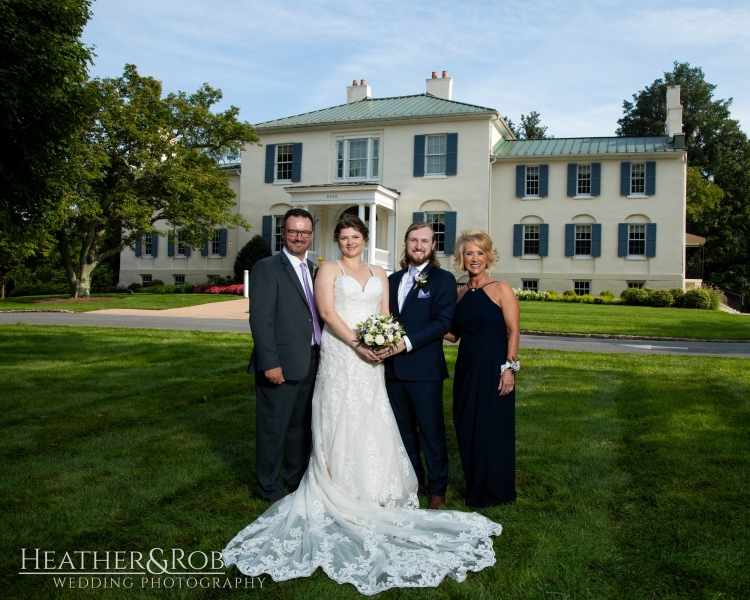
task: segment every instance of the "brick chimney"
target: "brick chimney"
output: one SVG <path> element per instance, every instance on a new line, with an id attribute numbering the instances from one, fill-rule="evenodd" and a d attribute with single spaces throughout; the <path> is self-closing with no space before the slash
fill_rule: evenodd
<path id="1" fill-rule="evenodd" d="M 355 80 L 353 80 L 352 85 L 347 87 L 347 104 L 349 104 L 363 100 L 371 97 L 372 93 L 369 85 L 367 85 L 366 80 L 362 79 L 359 83 Z"/>
<path id="2" fill-rule="evenodd" d="M 437 76 L 437 72 L 432 72 L 431 76 L 432 77 L 426 80 L 426 91 L 427 93 L 440 98 L 448 100 L 452 100 L 452 94 L 453 80 L 448 75 L 448 71 L 442 71 L 442 75 L 439 79 Z"/>
<path id="3" fill-rule="evenodd" d="M 667 107 L 667 116 L 665 126 L 665 135 L 668 141 L 674 142 L 675 148 L 684 149 L 685 145 L 685 138 L 683 130 L 682 105 L 680 99 L 681 89 L 681 85 L 672 85 L 667 87 L 666 99 Z"/>

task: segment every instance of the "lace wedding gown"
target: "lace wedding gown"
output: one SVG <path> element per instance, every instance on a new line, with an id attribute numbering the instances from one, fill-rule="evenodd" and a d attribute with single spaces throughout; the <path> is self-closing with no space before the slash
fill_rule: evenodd
<path id="1" fill-rule="evenodd" d="M 313 449 L 309 465 L 297 491 L 276 502 L 263 515 L 237 534 L 222 552 L 226 566 L 234 564 L 247 576 L 269 575 L 276 581 L 309 576 L 320 566 L 336 582 L 353 584 L 362 594 L 371 595 L 393 587 L 435 587 L 447 576 L 463 582 L 468 571 L 478 571 L 496 562 L 490 536 L 501 534 L 501 526 L 478 514 L 443 510 L 418 510 L 417 479 L 405 451 L 385 389 L 383 366 L 365 361 L 325 327 L 323 332 L 320 363 L 312 404 Z M 349 327 L 380 311 L 383 283 L 376 275 L 369 278 L 363 290 L 356 278 L 342 274 L 334 283 L 335 310 Z"/>

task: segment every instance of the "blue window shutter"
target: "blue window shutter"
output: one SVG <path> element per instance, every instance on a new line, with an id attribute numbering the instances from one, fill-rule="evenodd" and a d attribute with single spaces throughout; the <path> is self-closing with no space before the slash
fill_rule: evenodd
<path id="1" fill-rule="evenodd" d="M 542 197 L 548 197 L 548 165 L 544 164 L 539 166 L 539 195 Z"/>
<path id="2" fill-rule="evenodd" d="M 424 165 L 425 159 L 425 146 L 426 138 L 423 134 L 414 136 L 414 154 L 413 177 L 423 177 L 425 173 L 425 169 Z"/>
<path id="3" fill-rule="evenodd" d="M 135 243 L 135 256 L 137 257 L 141 257 L 142 253 L 142 245 L 141 238 L 138 238 Z"/>
<path id="4" fill-rule="evenodd" d="M 185 257 L 189 257 L 191 254 L 191 248 L 189 245 L 185 245 L 184 250 L 184 255 Z"/>
<path id="5" fill-rule="evenodd" d="M 446 175 L 457 175 L 457 143 L 458 133 L 448 133 L 446 143 Z"/>
<path id="6" fill-rule="evenodd" d="M 541 224 L 539 234 L 539 255 L 545 257 L 543 256 L 548 256 L 549 224 Z"/>
<path id="7" fill-rule="evenodd" d="M 601 163 L 592 163 L 591 168 L 591 196 L 599 196 L 601 193 Z"/>
<path id="8" fill-rule="evenodd" d="M 656 161 L 646 161 L 646 174 L 645 191 L 646 195 L 654 195 L 656 190 Z"/>
<path id="9" fill-rule="evenodd" d="M 262 236 L 265 242 L 273 249 L 272 239 L 273 221 L 273 217 L 270 215 L 264 215 L 262 218 Z"/>
<path id="10" fill-rule="evenodd" d="M 220 250 L 219 254 L 222 256 L 226 256 L 227 252 L 227 229 L 220 229 Z"/>
<path id="11" fill-rule="evenodd" d="M 521 198 L 525 196 L 525 165 L 516 165 L 516 197 Z"/>
<path id="12" fill-rule="evenodd" d="M 301 181 L 301 173 L 302 151 L 303 143 L 293 143 L 292 161 L 291 182 L 297 182 Z"/>
<path id="13" fill-rule="evenodd" d="M 413 214 L 412 223 L 421 222 L 426 222 L 426 213 L 424 212 L 413 212 Z"/>
<path id="14" fill-rule="evenodd" d="M 201 256 L 208 256 L 208 242 L 207 240 L 203 240 L 201 252 Z"/>
<path id="15" fill-rule="evenodd" d="M 522 224 L 514 224 L 513 245 L 513 256 L 522 256 L 523 252 L 523 242 L 524 228 Z"/>
<path id="16" fill-rule="evenodd" d="M 275 174 L 274 170 L 275 166 L 275 152 L 276 144 L 267 144 L 266 147 L 265 176 L 265 183 L 273 183 L 275 179 Z"/>
<path id="17" fill-rule="evenodd" d="M 151 234 L 152 250 L 152 257 L 157 257 L 158 253 L 158 247 L 159 235 L 155 232 Z"/>
<path id="18" fill-rule="evenodd" d="M 628 256 L 628 233 L 629 229 L 627 223 L 618 223 L 618 257 L 624 257 Z"/>
<path id="19" fill-rule="evenodd" d="M 601 224 L 596 223 L 592 225 L 592 236 L 591 253 L 592 257 L 601 257 Z"/>
<path id="20" fill-rule="evenodd" d="M 577 163 L 569 163 L 567 166 L 567 196 L 571 197 L 576 195 L 577 191 Z"/>
<path id="21" fill-rule="evenodd" d="M 570 224 L 565 224 L 565 256 L 567 257 L 574 256 L 575 252 L 575 224 L 568 223 Z"/>
<path id="22" fill-rule="evenodd" d="M 444 243 L 444 250 L 445 254 L 453 255 L 456 241 L 457 217 L 457 211 L 446 211 L 445 216 Z"/>
<path id="23" fill-rule="evenodd" d="M 168 235 L 167 242 L 168 257 L 173 257 L 174 255 L 174 238 L 173 240 L 174 235 L 171 231 Z"/>
<path id="24" fill-rule="evenodd" d="M 656 253 L 656 241 L 657 225 L 654 223 L 650 223 L 646 225 L 646 257 L 655 257 Z"/>
<path id="25" fill-rule="evenodd" d="M 630 195 L 631 162 L 621 162 L 621 188 L 620 195 L 625 196 Z"/>

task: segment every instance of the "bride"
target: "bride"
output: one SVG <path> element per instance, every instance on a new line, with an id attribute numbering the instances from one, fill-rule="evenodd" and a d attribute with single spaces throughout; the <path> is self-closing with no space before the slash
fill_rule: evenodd
<path id="1" fill-rule="evenodd" d="M 342 260 L 322 264 L 315 280 L 315 294 L 320 314 L 325 322 L 321 345 L 321 359 L 312 402 L 313 449 L 308 468 L 297 491 L 276 502 L 263 515 L 237 534 L 222 552 L 226 566 L 234 565 L 247 576 L 269 575 L 276 581 L 309 576 L 320 566 L 336 582 L 353 584 L 362 594 L 371 595 L 393 587 L 435 587 L 447 576 L 463 582 L 468 571 L 478 571 L 496 562 L 490 536 L 501 534 L 501 526 L 476 513 L 420 510 L 417 497 L 417 479 L 402 442 L 386 392 L 383 368 L 372 351 L 358 344 L 353 329 L 357 323 L 376 313 L 389 314 L 387 277 L 383 269 L 365 264 L 360 258 L 369 230 L 357 216 L 345 214 L 335 227 L 334 238 L 342 252 Z"/>

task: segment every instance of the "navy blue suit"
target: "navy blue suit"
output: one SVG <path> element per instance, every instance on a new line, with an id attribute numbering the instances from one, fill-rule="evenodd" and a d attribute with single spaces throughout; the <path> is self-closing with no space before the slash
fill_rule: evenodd
<path id="1" fill-rule="evenodd" d="M 427 277 L 424 286 L 411 288 L 400 311 L 398 305 L 398 290 L 401 279 L 408 275 L 405 268 L 389 277 L 391 312 L 404 328 L 413 350 L 402 352 L 385 361 L 386 385 L 390 401 L 405 447 L 421 485 L 425 485 L 425 474 L 420 453 L 424 452 L 431 495 L 445 496 L 448 476 L 448 459 L 442 397 L 444 380 L 449 377 L 443 350 L 443 336 L 450 330 L 457 300 L 456 281 L 450 273 L 440 268 L 427 265 L 422 272 Z"/>

